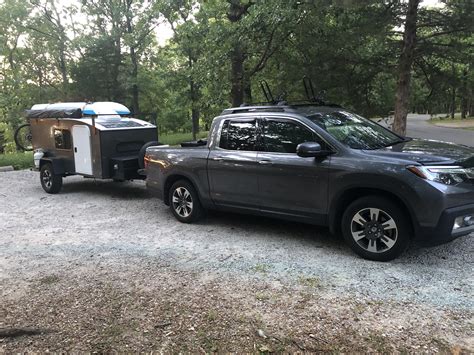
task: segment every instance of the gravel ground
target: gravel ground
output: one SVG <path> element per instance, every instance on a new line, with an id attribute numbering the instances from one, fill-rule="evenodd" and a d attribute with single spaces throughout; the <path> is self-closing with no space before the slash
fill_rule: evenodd
<path id="1" fill-rule="evenodd" d="M 200 352 L 229 351 L 242 352 L 301 351 L 384 352 L 388 351 L 468 353 L 474 351 L 473 251 L 472 234 L 441 246 L 426 249 L 414 244 L 405 255 L 390 263 L 377 263 L 359 259 L 338 239 L 330 236 L 326 229 L 300 224 L 233 214 L 211 213 L 203 222 L 193 225 L 179 224 L 161 202 L 149 196 L 142 182 L 112 183 L 73 177 L 66 178 L 61 195 L 47 195 L 40 187 L 38 174 L 30 171 L 0 173 L 0 352 L 31 351 L 185 351 Z"/>

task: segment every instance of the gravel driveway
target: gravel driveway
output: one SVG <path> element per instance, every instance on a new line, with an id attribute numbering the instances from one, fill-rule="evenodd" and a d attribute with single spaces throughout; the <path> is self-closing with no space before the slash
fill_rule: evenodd
<path id="1" fill-rule="evenodd" d="M 427 352 L 474 351 L 473 234 L 438 247 L 425 248 L 415 245 L 403 256 L 390 263 L 370 262 L 357 257 L 338 239 L 330 236 L 326 229 L 306 225 L 232 214 L 211 213 L 203 222 L 193 225 L 179 224 L 165 205 L 148 195 L 143 182 L 112 183 L 74 177 L 66 178 L 61 194 L 48 196 L 40 187 L 38 174 L 30 171 L 0 173 L 0 351 L 36 350 L 105 351 L 237 351 L 267 352 L 274 351 L 423 351 Z"/>

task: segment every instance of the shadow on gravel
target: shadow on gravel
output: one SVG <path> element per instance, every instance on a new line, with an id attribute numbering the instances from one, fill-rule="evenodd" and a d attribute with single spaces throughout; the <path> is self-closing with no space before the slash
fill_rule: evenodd
<path id="1" fill-rule="evenodd" d="M 45 334 L 51 332 L 48 330 L 43 329 L 27 328 L 0 328 L 0 338 L 15 338 L 23 336 L 31 336 Z"/>
<path id="2" fill-rule="evenodd" d="M 363 260 L 350 250 L 341 235 L 332 235 L 327 227 L 324 227 L 302 223 L 264 217 L 216 211 L 211 211 L 206 219 L 200 224 L 210 226 L 240 230 L 255 231 L 248 237 L 254 239 L 262 239 L 262 243 L 268 240 L 267 236 L 273 240 L 293 240 L 309 248 L 327 248 L 342 256 Z M 408 249 L 400 257 L 388 263 L 402 264 L 407 263 L 437 263 L 441 259 L 445 260 L 463 258 L 462 253 L 459 253 L 460 244 L 464 244 L 465 240 L 474 236 L 472 234 L 441 245 L 429 245 L 413 240 Z"/>
<path id="3" fill-rule="evenodd" d="M 327 247 L 332 248 L 336 247 L 341 248 L 341 245 L 345 250 L 345 246 L 342 237 L 333 235 L 330 233 L 328 228 L 314 225 L 265 217 L 225 212 L 215 211 L 210 211 L 207 218 L 201 223 L 210 227 L 214 225 L 223 228 L 237 229 L 253 231 L 259 234 L 255 238 L 260 238 L 262 234 L 276 239 L 278 238 L 287 240 L 291 239 L 302 242 L 312 244 L 312 247 Z"/>
<path id="4" fill-rule="evenodd" d="M 136 199 L 147 199 L 152 198 L 151 194 L 146 189 L 144 185 L 139 185 L 132 182 L 121 182 L 105 181 L 89 179 L 70 181 L 64 178 L 64 184 L 61 192 L 62 194 L 79 193 L 108 196 L 113 198 Z"/>

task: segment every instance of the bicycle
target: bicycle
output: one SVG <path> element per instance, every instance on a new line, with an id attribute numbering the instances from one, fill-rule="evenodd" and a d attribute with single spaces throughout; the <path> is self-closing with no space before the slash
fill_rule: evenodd
<path id="1" fill-rule="evenodd" d="M 28 123 L 27 123 L 20 125 L 15 131 L 14 136 L 14 140 L 16 144 L 17 148 L 18 148 L 25 151 L 33 151 L 32 136 L 31 129 L 31 125 Z"/>

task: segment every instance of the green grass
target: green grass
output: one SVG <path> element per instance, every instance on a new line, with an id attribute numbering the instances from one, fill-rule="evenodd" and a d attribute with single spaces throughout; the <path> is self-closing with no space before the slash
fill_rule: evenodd
<path id="1" fill-rule="evenodd" d="M 18 152 L 16 153 L 0 154 L 0 166 L 13 166 L 15 170 L 24 169 L 28 168 L 33 167 L 34 163 L 33 158 L 33 152 Z"/>
<path id="2" fill-rule="evenodd" d="M 172 133 L 168 134 L 159 134 L 159 139 L 158 139 L 161 143 L 171 145 L 177 145 L 183 142 L 192 140 L 192 133 Z M 199 132 L 197 136 L 197 139 L 201 139 L 207 137 L 208 132 Z"/>
<path id="3" fill-rule="evenodd" d="M 438 117 L 430 119 L 430 122 L 434 123 L 443 122 L 453 122 L 453 123 L 470 121 L 474 121 L 474 117 L 468 117 L 464 119 L 461 119 L 460 114 L 456 114 L 454 119 L 452 119 L 449 117 Z"/>

